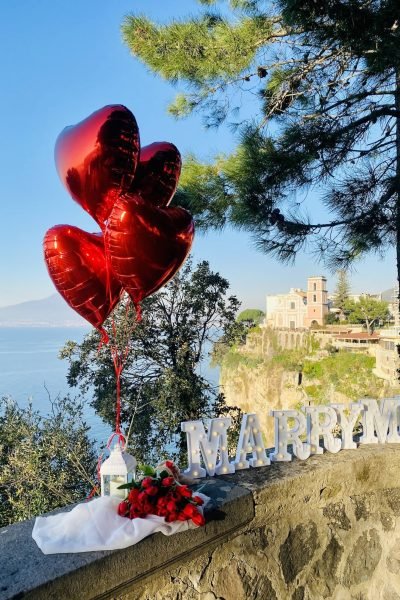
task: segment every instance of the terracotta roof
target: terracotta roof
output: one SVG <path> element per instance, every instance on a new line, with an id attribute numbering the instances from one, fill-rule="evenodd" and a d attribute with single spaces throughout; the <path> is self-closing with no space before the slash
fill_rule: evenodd
<path id="1" fill-rule="evenodd" d="M 380 334 L 375 332 L 371 334 L 369 334 L 365 332 L 360 332 L 358 333 L 353 333 L 341 334 L 335 335 L 335 339 L 338 340 L 344 339 L 359 340 L 376 340 L 380 339 Z"/>

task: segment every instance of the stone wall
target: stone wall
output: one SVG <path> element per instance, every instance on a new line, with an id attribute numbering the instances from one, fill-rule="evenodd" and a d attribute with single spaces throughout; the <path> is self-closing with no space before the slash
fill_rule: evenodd
<path id="1" fill-rule="evenodd" d="M 255 517 L 245 530 L 230 541 L 151 582 L 141 589 L 139 594 L 123 596 L 125 600 L 136 598 L 143 600 L 201 599 L 207 600 L 318 600 L 327 598 L 335 600 L 400 600 L 400 448 L 382 446 L 343 452 L 333 455 L 313 458 L 306 462 L 275 466 L 271 472 L 266 468 L 236 475 L 237 481 L 252 491 L 255 504 Z"/>
<path id="2" fill-rule="evenodd" d="M 32 522 L 22 523 L 0 530 L 0 600 L 28 598 L 38 600 L 84 600 L 113 598 L 123 600 L 296 600 L 400 600 L 400 447 L 396 445 L 370 445 L 354 450 L 312 457 L 305 462 L 280 463 L 227 476 L 200 481 L 202 491 L 212 498 L 205 527 L 166 538 L 159 533 L 122 551 L 43 556 L 31 539 Z"/>

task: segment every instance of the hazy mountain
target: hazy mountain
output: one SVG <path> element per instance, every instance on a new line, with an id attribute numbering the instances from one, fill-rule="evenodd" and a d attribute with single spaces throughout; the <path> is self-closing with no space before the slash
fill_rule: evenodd
<path id="1" fill-rule="evenodd" d="M 88 323 L 72 310 L 62 298 L 57 293 L 46 298 L 39 300 L 25 302 L 0 308 L 0 327 L 65 327 L 88 326 Z"/>

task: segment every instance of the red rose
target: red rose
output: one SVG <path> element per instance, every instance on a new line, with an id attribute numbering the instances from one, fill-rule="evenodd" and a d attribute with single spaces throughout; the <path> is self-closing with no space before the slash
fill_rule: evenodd
<path id="1" fill-rule="evenodd" d="M 156 496 L 158 493 L 158 487 L 153 485 L 154 486 L 151 486 L 147 487 L 145 491 L 148 496 Z"/>
<path id="2" fill-rule="evenodd" d="M 188 518 L 190 518 L 194 515 L 198 513 L 197 509 L 194 504 L 189 503 L 184 507 L 183 512 Z"/>
<path id="3" fill-rule="evenodd" d="M 184 513 L 185 512 L 182 512 L 178 514 L 178 516 L 177 520 L 181 521 L 185 521 L 189 519 L 188 518 Z"/>
<path id="4" fill-rule="evenodd" d="M 129 515 L 131 519 L 138 518 L 143 518 L 146 516 L 144 512 L 137 507 L 133 506 L 134 507 L 131 507 Z"/>
<path id="5" fill-rule="evenodd" d="M 202 526 L 205 524 L 205 520 L 203 515 L 201 513 L 197 512 L 191 518 L 192 522 L 196 525 L 198 526 Z"/>
<path id="6" fill-rule="evenodd" d="M 129 512 L 129 506 L 128 502 L 124 501 L 118 505 L 118 514 L 123 517 L 127 516 Z"/>
<path id="7" fill-rule="evenodd" d="M 192 496 L 192 491 L 186 486 L 188 485 L 178 485 L 177 487 L 176 485 L 176 490 L 177 494 L 183 497 L 187 498 L 191 498 Z"/>
<path id="8" fill-rule="evenodd" d="M 175 466 L 173 462 L 168 460 L 165 463 L 166 467 L 170 469 L 173 469 Z"/>
<path id="9" fill-rule="evenodd" d="M 133 506 L 138 506 L 142 512 L 146 512 L 147 513 L 152 511 L 153 509 L 153 504 L 148 496 L 146 495 L 143 499 L 134 504 Z"/>
<path id="10" fill-rule="evenodd" d="M 138 489 L 134 488 L 130 490 L 128 497 L 128 501 L 131 503 L 136 502 L 140 493 Z"/>
<path id="11" fill-rule="evenodd" d="M 176 512 L 170 512 L 165 518 L 166 522 L 173 522 L 177 520 L 178 518 L 178 513 Z"/>
<path id="12" fill-rule="evenodd" d="M 198 496 L 193 496 L 192 500 L 198 505 L 200 505 L 200 506 L 204 504 L 204 500 L 200 497 Z"/>
<path id="13" fill-rule="evenodd" d="M 146 488 L 153 485 L 153 478 L 151 477 L 145 477 L 141 482 L 141 484 L 142 488 Z"/>
<path id="14" fill-rule="evenodd" d="M 176 503 L 175 501 L 171 500 L 167 503 L 167 505 L 166 507 L 169 512 L 175 512 L 177 508 Z"/>
<path id="15" fill-rule="evenodd" d="M 166 477 L 161 481 L 161 485 L 167 487 L 168 487 L 173 485 L 175 481 L 173 477 Z"/>

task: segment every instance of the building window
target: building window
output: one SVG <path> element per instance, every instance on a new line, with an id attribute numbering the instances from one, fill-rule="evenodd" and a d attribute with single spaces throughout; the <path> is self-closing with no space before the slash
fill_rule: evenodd
<path id="1" fill-rule="evenodd" d="M 317 288 L 316 283 L 313 283 L 313 291 L 316 291 Z"/>
<path id="2" fill-rule="evenodd" d="M 289 325 L 291 330 L 295 329 L 295 321 L 290 321 Z"/>
<path id="3" fill-rule="evenodd" d="M 295 310 L 296 307 L 295 302 L 291 302 L 290 304 L 290 308 L 291 310 Z"/>
<path id="4" fill-rule="evenodd" d="M 313 296 L 313 302 L 317 302 L 317 297 L 315 293 Z"/>

